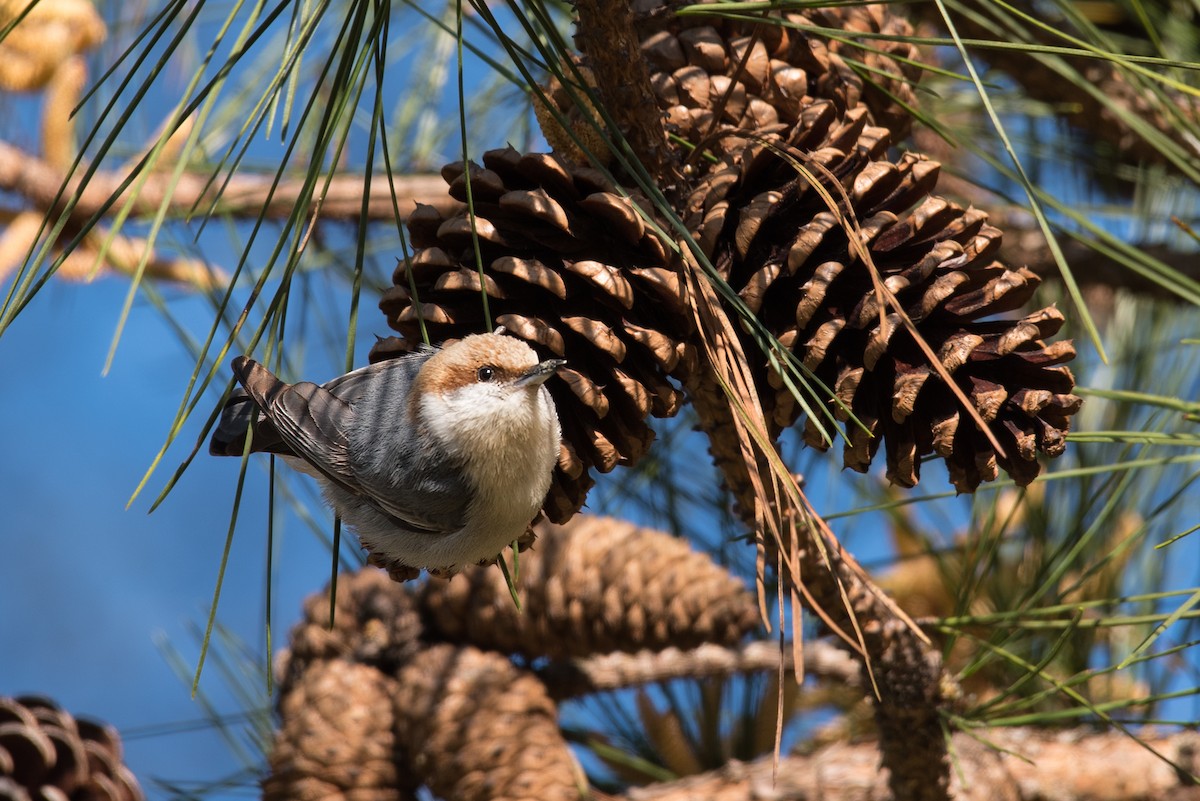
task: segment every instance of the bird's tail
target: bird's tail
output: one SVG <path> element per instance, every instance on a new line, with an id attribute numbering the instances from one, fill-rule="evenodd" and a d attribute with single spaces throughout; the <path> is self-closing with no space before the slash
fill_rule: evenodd
<path id="1" fill-rule="evenodd" d="M 220 456 L 241 456 L 244 452 L 247 429 L 253 424 L 254 430 L 250 452 L 266 452 L 292 456 L 292 452 L 282 440 L 276 428 L 262 412 L 255 400 L 242 387 L 236 387 L 225 404 L 209 443 L 209 454 Z M 240 357 L 234 361 L 234 371 L 244 383 L 250 365 L 263 369 L 253 362 Z"/>

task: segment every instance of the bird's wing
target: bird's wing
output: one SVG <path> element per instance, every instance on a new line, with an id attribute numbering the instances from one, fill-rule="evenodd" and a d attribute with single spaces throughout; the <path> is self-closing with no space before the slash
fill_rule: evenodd
<path id="1" fill-rule="evenodd" d="M 253 421 L 255 425 L 255 433 L 252 443 L 252 451 L 267 451 L 287 454 L 287 448 L 281 441 L 271 425 L 265 420 L 258 407 L 243 389 L 239 387 L 234 389 L 224 404 L 212 434 L 209 445 L 209 454 L 217 456 L 242 456 L 246 433 Z M 277 448 L 269 447 L 272 442 Z"/>
<path id="2" fill-rule="evenodd" d="M 434 349 L 424 347 L 420 350 L 365 366 L 326 382 L 321 386 L 346 402 L 353 404 L 360 399 L 375 381 L 389 375 L 402 374 L 408 380 L 412 380 L 419 368 L 435 353 Z"/>
<path id="3" fill-rule="evenodd" d="M 384 515 L 394 519 L 398 526 L 416 532 L 442 533 L 442 529 L 412 519 L 413 515 L 388 500 L 364 490 L 352 469 L 349 437 L 354 417 L 352 405 L 324 387 L 308 382 L 286 384 L 257 362 L 242 356 L 233 361 L 234 373 L 292 452 L 306 461 L 336 486 L 372 504 Z"/>
<path id="4" fill-rule="evenodd" d="M 266 452 L 294 456 L 288 445 L 275 429 L 273 422 L 264 415 L 258 402 L 241 388 L 235 388 L 223 406 L 209 443 L 209 452 L 213 455 L 240 457 L 243 453 L 246 431 L 253 421 L 255 431 L 252 443 L 252 452 Z M 326 390 L 345 402 L 352 404 L 360 398 L 374 380 L 391 371 L 399 371 L 411 377 L 436 350 L 429 346 L 421 345 L 417 351 L 364 367 L 336 378 L 322 385 L 322 389 Z"/>
<path id="5" fill-rule="evenodd" d="M 351 491 L 355 482 L 349 460 L 348 433 L 353 412 L 349 404 L 323 388 L 309 382 L 285 383 L 260 364 L 244 356 L 239 356 L 233 360 L 233 371 L 248 394 L 293 453 L 303 458 L 331 481 Z"/>
<path id="6" fill-rule="evenodd" d="M 384 506 L 389 514 L 411 521 L 413 530 L 446 533 L 457 531 L 465 525 L 466 500 L 472 492 L 460 465 L 441 451 L 430 447 L 430 441 L 413 427 L 408 400 L 421 367 L 436 352 L 433 348 L 424 347 L 416 352 L 367 366 L 327 383 L 324 387 L 351 404 L 355 417 L 355 428 L 350 433 L 353 470 L 363 491 Z"/>

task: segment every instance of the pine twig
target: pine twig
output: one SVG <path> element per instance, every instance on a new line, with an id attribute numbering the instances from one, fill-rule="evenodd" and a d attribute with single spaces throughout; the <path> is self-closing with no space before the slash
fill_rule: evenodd
<path id="1" fill-rule="evenodd" d="M 656 652 L 647 650 L 631 654 L 617 652 L 566 661 L 553 662 L 538 672 L 552 697 L 559 700 L 588 694 L 680 678 L 698 679 L 754 672 L 777 672 L 781 663 L 786 671 L 792 672 L 794 668 L 791 650 L 781 651 L 776 641 L 758 641 L 734 648 L 711 644 L 705 644 L 690 650 L 671 648 Z M 846 651 L 824 640 L 805 644 L 803 659 L 804 674 L 826 678 L 844 685 L 861 686 L 858 665 Z"/>
<path id="2" fill-rule="evenodd" d="M 263 209 L 268 219 L 284 219 L 292 212 L 303 188 L 303 179 L 283 179 L 270 195 L 273 177 L 238 174 L 229 179 L 213 213 L 255 218 Z M 66 177 L 41 158 L 0 140 L 0 189 L 16 193 L 41 210 L 50 211 Z M 171 174 L 150 175 L 134 203 L 133 214 L 156 213 L 167 194 L 170 213 L 180 217 L 196 206 L 203 208 L 212 200 L 212 187 L 207 172 L 186 172 L 173 187 Z M 82 222 L 106 209 L 117 207 L 124 200 L 123 196 L 112 199 L 128 175 L 115 171 L 98 171 L 83 187 L 76 178 L 71 178 L 62 197 L 78 196 L 71 218 Z M 445 181 L 436 173 L 394 177 L 394 184 L 402 217 L 407 218 L 418 203 L 435 206 L 443 214 L 451 214 L 461 206 L 447 194 Z M 363 180 L 360 172 L 333 178 L 320 209 L 321 219 L 358 220 L 364 208 L 362 200 Z M 387 181 L 372 181 L 371 195 L 365 207 L 369 220 L 393 221 L 395 213 Z"/>

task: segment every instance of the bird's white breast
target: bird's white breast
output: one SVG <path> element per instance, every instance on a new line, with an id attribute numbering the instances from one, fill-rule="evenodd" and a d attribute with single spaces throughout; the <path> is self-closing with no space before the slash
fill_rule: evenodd
<path id="1" fill-rule="evenodd" d="M 539 509 L 547 493 L 558 454 L 561 434 L 557 415 L 548 391 L 542 386 L 535 390 L 473 385 L 433 398 L 422 399 L 422 416 L 448 453 L 463 460 L 465 476 L 475 492 L 468 505 L 466 526 L 454 538 L 461 557 L 457 564 L 468 564 L 492 557 L 520 535 Z"/>

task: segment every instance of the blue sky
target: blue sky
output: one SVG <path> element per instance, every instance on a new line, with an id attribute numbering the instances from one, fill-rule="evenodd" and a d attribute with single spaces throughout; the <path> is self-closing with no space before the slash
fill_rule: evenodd
<path id="1" fill-rule="evenodd" d="M 118 279 L 101 280 L 90 286 L 53 283 L 0 339 L 0 374 L 8 390 L 0 394 L 0 414 L 6 446 L 0 464 L 0 489 L 6 510 L 0 549 L 0 688 L 6 693 L 40 693 L 52 696 L 72 712 L 100 717 L 124 730 L 201 716 L 186 687 L 171 672 L 153 641 L 160 634 L 189 656 L 197 651 L 186 624 L 202 620 L 212 595 L 237 465 L 201 459 L 159 511 L 147 517 L 145 499 L 126 512 L 124 505 L 163 439 L 190 370 L 189 360 L 156 311 L 137 306 L 110 376 L 100 375 L 126 283 Z M 233 766 L 229 749 L 212 734 L 130 740 L 127 746 L 129 764 L 144 780 L 151 775 L 184 778 L 220 776 L 219 764 Z M 262 536 L 245 532 L 235 542 L 221 619 L 252 642 L 262 639 Z M 315 575 L 302 587 L 291 581 L 279 588 L 281 608 L 296 609 L 303 592 L 318 583 L 323 558 L 299 544 L 282 552 L 286 563 L 310 562 Z M 248 520 L 263 514 L 263 497 L 251 493 L 243 507 Z M 299 578 L 302 568 L 284 570 L 284 576 Z M 211 675 L 205 687 L 221 693 Z M 161 473 L 151 485 L 156 491 L 165 475 Z"/>

